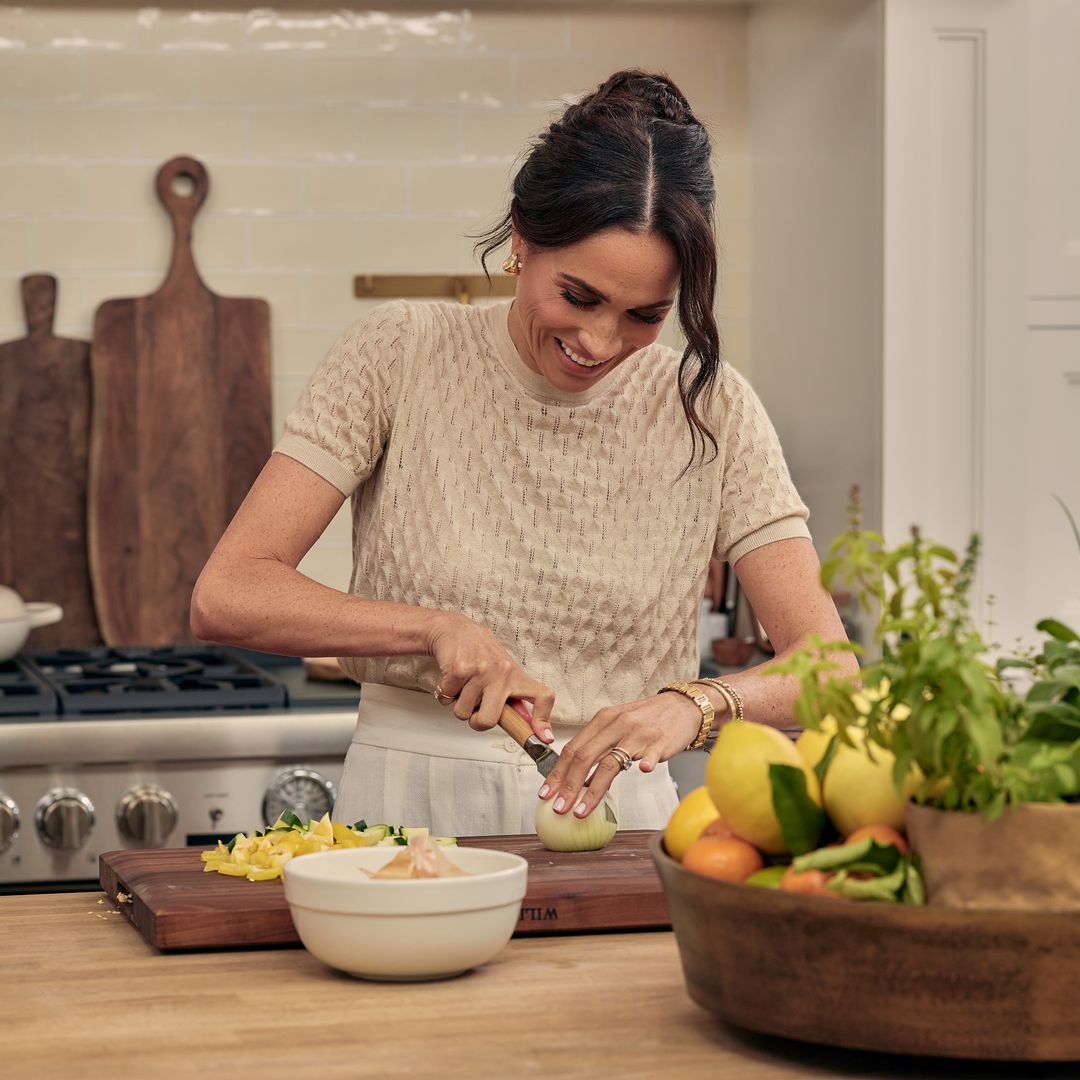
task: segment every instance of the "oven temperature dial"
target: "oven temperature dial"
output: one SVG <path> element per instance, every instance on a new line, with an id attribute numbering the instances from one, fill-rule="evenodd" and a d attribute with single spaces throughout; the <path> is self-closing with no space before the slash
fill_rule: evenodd
<path id="1" fill-rule="evenodd" d="M 76 850 L 85 842 L 94 824 L 95 814 L 93 805 L 87 797 L 76 789 L 60 788 L 49 792 L 39 801 L 35 810 L 35 825 L 42 841 L 48 846 L 62 850 Z"/>
<path id="2" fill-rule="evenodd" d="M 178 814 L 176 802 L 169 792 L 155 785 L 145 784 L 132 787 L 123 795 L 117 806 L 116 818 L 119 831 L 126 839 L 151 847 L 160 847 L 176 825 Z"/>
<path id="3" fill-rule="evenodd" d="M 264 795 L 262 807 L 264 825 L 272 825 L 285 810 L 293 811 L 304 823 L 318 819 L 331 810 L 335 799 L 334 785 L 327 777 L 314 770 L 302 768 L 287 768 L 273 778 Z"/>
<path id="4" fill-rule="evenodd" d="M 18 808 L 14 801 L 5 795 L 0 794 L 0 852 L 4 851 L 17 838 L 21 821 Z"/>

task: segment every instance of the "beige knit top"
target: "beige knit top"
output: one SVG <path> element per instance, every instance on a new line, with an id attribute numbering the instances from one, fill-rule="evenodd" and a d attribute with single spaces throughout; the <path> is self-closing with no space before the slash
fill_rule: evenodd
<path id="1" fill-rule="evenodd" d="M 748 382 L 726 365 L 704 414 L 719 442 L 719 456 L 680 475 L 691 454 L 690 438 L 677 390 L 678 353 L 657 343 L 639 351 L 586 391 L 561 393 L 519 359 L 506 325 L 511 302 L 482 306 L 396 301 L 381 306 L 348 330 L 312 377 L 277 446 L 352 498 L 354 567 L 349 590 L 360 596 L 457 611 L 489 627 L 520 665 L 555 691 L 554 722 L 581 725 L 605 705 L 630 701 L 698 672 L 697 621 L 710 554 L 733 563 L 756 547 L 781 539 L 808 536 L 806 508 L 792 484 L 775 431 Z M 343 658 L 344 669 L 356 680 L 431 691 L 439 673 L 432 658 Z"/>

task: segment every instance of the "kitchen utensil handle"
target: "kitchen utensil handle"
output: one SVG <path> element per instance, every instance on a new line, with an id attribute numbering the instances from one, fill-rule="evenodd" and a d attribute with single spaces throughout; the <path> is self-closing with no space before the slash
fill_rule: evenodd
<path id="1" fill-rule="evenodd" d="M 54 319 L 56 295 L 56 277 L 48 274 L 33 274 L 22 277 L 21 282 L 23 303 L 29 337 L 39 339 L 52 336 Z"/>
<path id="2" fill-rule="evenodd" d="M 161 288 L 165 290 L 189 277 L 200 280 L 192 252 L 192 233 L 194 218 L 207 196 L 209 189 L 208 173 L 202 162 L 192 157 L 180 156 L 163 163 L 156 176 L 155 185 L 159 199 L 169 214 L 173 224 L 174 240 L 171 262 L 165 281 Z M 191 190 L 186 193 L 174 187 L 176 181 L 183 178 L 191 182 Z"/>
<path id="3" fill-rule="evenodd" d="M 523 746 L 528 739 L 536 736 L 533 728 L 508 701 L 503 707 L 499 722 L 499 726 L 515 739 L 518 744 Z"/>

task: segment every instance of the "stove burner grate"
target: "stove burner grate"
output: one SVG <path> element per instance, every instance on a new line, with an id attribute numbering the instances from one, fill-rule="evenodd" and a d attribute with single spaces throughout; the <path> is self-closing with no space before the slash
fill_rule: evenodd
<path id="1" fill-rule="evenodd" d="M 69 649 L 25 655 L 26 665 L 42 681 L 55 689 L 61 712 L 74 718 L 133 712 L 246 711 L 284 707 L 287 698 L 284 688 L 258 667 L 226 649 L 195 647 Z"/>
<path id="2" fill-rule="evenodd" d="M 42 679 L 25 664 L 17 659 L 0 662 L 0 717 L 10 720 L 44 718 L 50 718 L 57 713 L 57 696 Z"/>

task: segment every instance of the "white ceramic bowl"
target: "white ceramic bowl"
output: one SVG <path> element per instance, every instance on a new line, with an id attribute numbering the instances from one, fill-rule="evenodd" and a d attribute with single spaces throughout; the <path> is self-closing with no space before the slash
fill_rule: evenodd
<path id="1" fill-rule="evenodd" d="M 470 876 L 407 880 L 372 880 L 360 871 L 377 871 L 400 851 L 401 847 L 371 847 L 303 855 L 284 864 L 284 890 L 296 930 L 305 948 L 325 964 L 358 977 L 383 980 L 417 980 L 443 978 L 459 974 L 492 959 L 509 941 L 519 918 L 521 902 L 525 895 L 528 863 L 519 855 L 490 849 L 455 847 L 446 849 L 447 857 Z"/>

